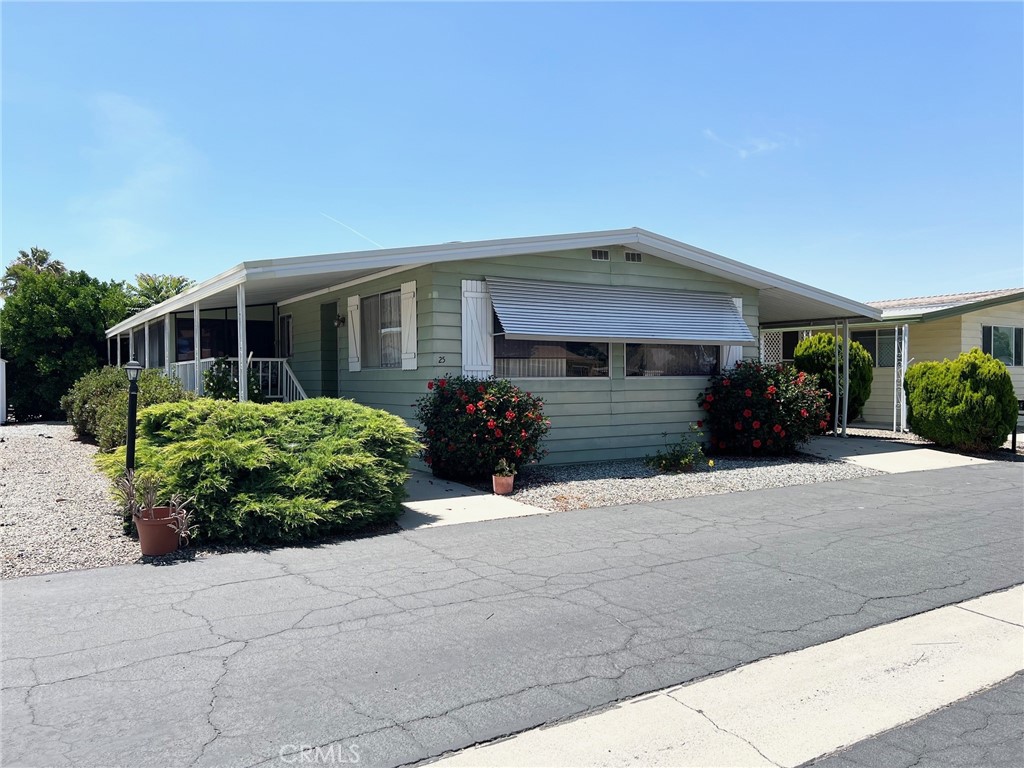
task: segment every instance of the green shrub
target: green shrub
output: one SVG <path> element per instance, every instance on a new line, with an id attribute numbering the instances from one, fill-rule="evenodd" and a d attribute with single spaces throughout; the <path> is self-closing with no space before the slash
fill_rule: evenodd
<path id="1" fill-rule="evenodd" d="M 708 388 L 697 398 L 706 413 L 704 420 L 696 426 L 708 429 L 711 449 L 721 453 L 747 455 L 774 455 L 790 453 L 801 443 L 828 426 L 830 393 L 821 388 L 818 376 L 798 371 L 791 365 L 764 365 L 755 361 L 741 361 L 733 368 L 711 377 Z"/>
<path id="2" fill-rule="evenodd" d="M 236 365 L 226 357 L 215 359 L 213 364 L 204 373 L 204 394 L 215 399 L 238 400 L 238 375 Z M 264 400 L 259 373 L 251 368 L 247 368 L 247 396 L 250 401 L 260 403 Z"/>
<path id="3" fill-rule="evenodd" d="M 644 463 L 648 466 L 661 472 L 686 472 L 713 468 L 714 462 L 705 456 L 703 442 L 699 439 L 694 439 L 687 435 L 681 435 L 679 440 L 671 445 L 667 441 L 668 432 L 661 434 L 666 440 L 665 448 L 656 452 L 655 456 L 645 456 Z M 703 432 L 700 426 L 691 423 L 690 432 L 703 436 Z"/>
<path id="4" fill-rule="evenodd" d="M 102 450 L 107 451 L 125 443 L 126 435 L 128 404 L 128 383 L 124 370 L 113 366 L 107 366 L 83 375 L 62 398 L 60 404 L 78 437 L 96 439 Z M 139 378 L 138 409 L 154 404 L 192 399 L 195 395 L 183 389 L 178 380 L 167 377 L 157 369 L 144 369 Z"/>
<path id="5" fill-rule="evenodd" d="M 904 384 L 908 398 L 908 425 L 914 433 L 939 445 L 965 451 L 992 451 L 1001 447 L 1016 424 L 1018 409 L 1017 399 L 1009 372 L 1003 363 L 976 348 L 952 361 L 916 363 L 908 368 Z"/>
<path id="6" fill-rule="evenodd" d="M 795 348 L 794 362 L 797 369 L 819 377 L 821 386 L 829 391 L 841 396 L 841 387 L 837 388 L 835 380 L 835 365 L 836 337 L 828 333 L 820 333 L 800 341 Z M 850 346 L 849 364 L 850 370 L 850 389 L 847 416 L 848 422 L 858 419 L 862 414 L 864 405 L 870 396 L 873 377 L 873 361 L 869 352 L 858 342 L 852 342 Z M 842 371 L 844 352 L 841 336 L 839 345 L 840 375 L 840 384 L 843 378 Z"/>
<path id="7" fill-rule="evenodd" d="M 506 379 L 482 379 L 469 376 L 437 377 L 427 384 L 429 394 L 419 399 L 416 406 L 423 446 L 422 456 L 436 476 L 458 480 L 478 480 L 490 477 L 502 458 L 517 469 L 524 464 L 539 460 L 546 452 L 541 449 L 540 442 L 549 429 L 551 423 L 543 417 L 543 401 L 528 392 L 524 392 Z"/>
<path id="8" fill-rule="evenodd" d="M 408 460 L 417 449 L 413 430 L 396 416 L 346 400 L 321 398 L 288 403 L 255 404 L 207 399 L 153 406 L 141 413 L 136 461 L 140 474 L 155 475 L 162 495 L 193 496 L 194 521 L 200 532 L 197 541 L 256 544 L 306 540 L 350 531 L 396 518 L 401 508 Z M 100 457 L 101 466 L 114 478 L 124 469 L 124 448 Z"/>

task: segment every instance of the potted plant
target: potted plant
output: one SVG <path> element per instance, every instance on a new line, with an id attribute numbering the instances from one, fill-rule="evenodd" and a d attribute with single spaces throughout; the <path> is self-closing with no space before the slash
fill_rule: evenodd
<path id="1" fill-rule="evenodd" d="M 492 487 L 495 495 L 508 495 L 512 493 L 516 471 L 514 465 L 510 464 L 506 459 L 502 458 L 498 462 L 493 472 L 492 479 Z"/>
<path id="2" fill-rule="evenodd" d="M 158 487 L 154 478 L 145 475 L 137 483 L 134 471 L 129 470 L 117 480 L 116 486 L 126 515 L 130 515 L 138 533 L 141 553 L 146 556 L 157 556 L 169 554 L 188 542 L 196 530 L 191 523 L 192 512 L 185 507 L 191 500 L 185 500 L 178 494 L 174 494 L 166 505 L 157 505 Z"/>

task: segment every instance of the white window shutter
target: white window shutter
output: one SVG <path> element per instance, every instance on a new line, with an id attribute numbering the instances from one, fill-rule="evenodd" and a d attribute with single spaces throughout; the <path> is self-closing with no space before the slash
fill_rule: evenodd
<path id="1" fill-rule="evenodd" d="M 356 295 L 348 297 L 348 320 L 347 324 L 348 332 L 348 355 L 349 371 L 361 371 L 360 343 L 361 339 L 360 316 L 360 297 Z"/>
<path id="2" fill-rule="evenodd" d="M 743 359 L 743 347 L 739 345 L 721 346 L 721 368 L 723 371 L 733 367 Z M 742 298 L 736 297 L 733 301 L 742 319 L 743 314 Z"/>
<path id="3" fill-rule="evenodd" d="M 417 318 L 416 281 L 412 281 L 401 284 L 401 326 L 402 370 L 416 370 L 418 361 L 417 352 Z"/>
<path id="4" fill-rule="evenodd" d="M 487 377 L 493 375 L 493 311 L 486 283 L 478 280 L 462 280 L 462 371 L 465 376 Z"/>

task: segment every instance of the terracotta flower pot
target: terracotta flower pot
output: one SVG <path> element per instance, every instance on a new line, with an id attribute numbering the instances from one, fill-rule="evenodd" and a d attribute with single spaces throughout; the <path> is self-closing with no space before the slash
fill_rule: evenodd
<path id="1" fill-rule="evenodd" d="M 492 475 L 492 484 L 494 495 L 507 495 L 512 494 L 515 476 L 513 475 L 504 476 L 500 475 Z"/>
<path id="2" fill-rule="evenodd" d="M 140 548 L 143 555 L 148 556 L 158 556 L 168 554 L 177 550 L 179 545 L 179 537 L 177 524 L 171 517 L 171 507 L 157 507 L 145 511 L 146 518 L 134 518 L 139 537 Z"/>

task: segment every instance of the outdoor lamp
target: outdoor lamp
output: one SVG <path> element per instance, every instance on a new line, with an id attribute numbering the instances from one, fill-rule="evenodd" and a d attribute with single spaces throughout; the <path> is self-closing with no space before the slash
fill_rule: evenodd
<path id="1" fill-rule="evenodd" d="M 342 315 L 338 314 L 334 321 L 334 327 L 339 328 L 345 325 L 345 319 Z"/>
<path id="2" fill-rule="evenodd" d="M 123 366 L 129 382 L 128 414 L 127 427 L 126 454 L 126 470 L 133 471 L 135 467 L 135 448 L 138 390 L 138 383 L 143 367 L 138 361 L 132 359 Z"/>
<path id="3" fill-rule="evenodd" d="M 137 384 L 141 373 L 144 367 L 136 360 L 133 359 L 126 363 L 124 367 L 128 380 L 130 384 Z"/>

